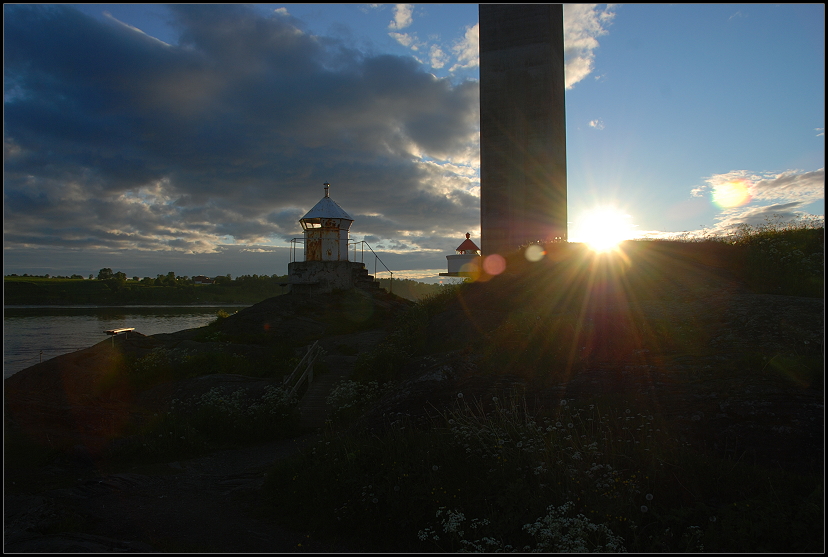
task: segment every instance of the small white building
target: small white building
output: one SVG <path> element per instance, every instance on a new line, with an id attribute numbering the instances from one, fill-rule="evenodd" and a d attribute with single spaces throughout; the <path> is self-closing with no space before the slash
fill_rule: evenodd
<path id="1" fill-rule="evenodd" d="M 439 273 L 439 276 L 457 276 L 461 277 L 478 275 L 480 271 L 481 261 L 482 261 L 480 248 L 470 239 L 470 233 L 466 233 L 466 239 L 456 249 L 456 254 L 447 256 L 448 273 Z"/>
<path id="2" fill-rule="evenodd" d="M 324 183 L 324 197 L 299 221 L 303 229 L 304 261 L 291 262 L 288 266 L 289 283 L 291 291 L 312 292 L 330 292 L 334 290 L 346 290 L 358 287 L 369 289 L 379 288 L 379 284 L 367 272 L 364 263 L 349 261 L 349 231 L 353 220 L 330 196 L 330 183 Z"/>

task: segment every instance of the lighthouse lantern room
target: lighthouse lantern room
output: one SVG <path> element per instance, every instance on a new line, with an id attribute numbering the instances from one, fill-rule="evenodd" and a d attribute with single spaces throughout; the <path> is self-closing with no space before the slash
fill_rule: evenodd
<path id="1" fill-rule="evenodd" d="M 325 192 L 324 196 L 300 221 L 304 234 L 304 253 L 306 261 L 348 261 L 348 251 L 349 229 L 354 220 L 329 196 L 330 183 L 324 183 Z"/>

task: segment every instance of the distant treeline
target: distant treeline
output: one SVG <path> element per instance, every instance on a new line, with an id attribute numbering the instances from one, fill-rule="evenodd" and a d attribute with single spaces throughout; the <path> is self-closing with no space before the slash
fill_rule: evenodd
<path id="1" fill-rule="evenodd" d="M 70 278 L 27 275 L 9 275 L 4 278 L 4 305 L 129 305 L 228 303 L 252 304 L 268 298 L 286 293 L 288 289 L 280 285 L 287 282 L 287 276 L 245 275 L 232 279 L 230 275 L 215 277 L 213 284 L 198 284 L 188 276 L 177 276 L 173 272 L 153 278 L 149 277 L 128 279 L 124 273 L 103 269 L 95 280 L 84 279 L 76 275 Z"/>
<path id="2" fill-rule="evenodd" d="M 396 295 L 413 301 L 417 301 L 444 291 L 449 286 L 437 284 L 429 284 L 416 281 L 409 279 L 393 279 L 393 286 L 389 279 L 385 278 L 377 279 L 380 284 L 380 287 L 388 291 L 389 289 Z"/>
<path id="3" fill-rule="evenodd" d="M 24 274 L 20 276 L 13 274 L 4 277 L 4 305 L 147 305 L 223 303 L 253 304 L 271 297 L 287 293 L 289 288 L 281 285 L 288 283 L 288 275 L 243 275 L 233 279 L 230 274 L 213 278 L 213 284 L 201 284 L 186 276 L 176 276 L 174 272 L 150 277 L 128 279 L 124 273 L 103 268 L 95 279 L 85 279 L 78 274 L 70 277 Z M 389 279 L 381 279 L 381 287 L 387 290 L 392 289 L 394 294 L 415 301 L 440 292 L 443 287 L 410 280 L 393 279 L 393 286 L 389 285 Z"/>

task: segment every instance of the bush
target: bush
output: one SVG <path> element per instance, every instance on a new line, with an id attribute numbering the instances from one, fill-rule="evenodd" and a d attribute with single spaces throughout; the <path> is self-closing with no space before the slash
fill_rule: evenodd
<path id="1" fill-rule="evenodd" d="M 327 397 L 326 402 L 332 409 L 329 419 L 339 423 L 359 417 L 368 405 L 379 398 L 390 386 L 390 384 L 381 385 L 376 381 L 361 383 L 349 380 L 342 380 L 335 386 Z"/>

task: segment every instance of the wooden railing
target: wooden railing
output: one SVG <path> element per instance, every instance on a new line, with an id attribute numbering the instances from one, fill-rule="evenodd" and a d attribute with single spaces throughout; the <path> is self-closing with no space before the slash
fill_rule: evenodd
<path id="1" fill-rule="evenodd" d="M 308 349 L 305 355 L 291 374 L 284 379 L 283 384 L 285 386 L 293 384 L 288 396 L 291 397 L 296 393 L 306 378 L 309 386 L 313 379 L 313 365 L 316 359 L 324 352 L 316 340 Z"/>

